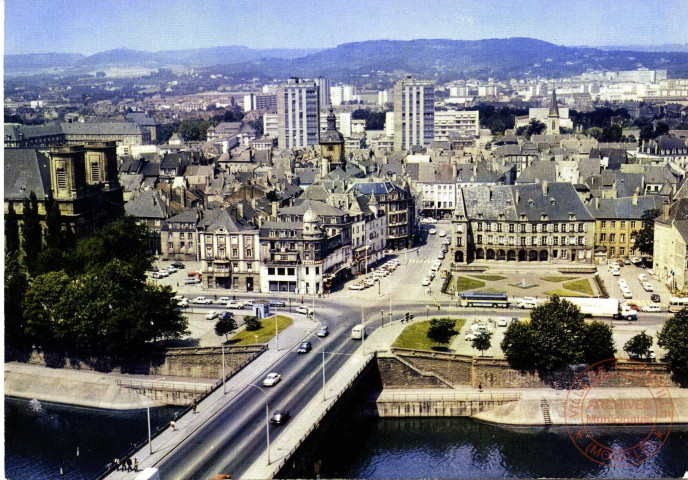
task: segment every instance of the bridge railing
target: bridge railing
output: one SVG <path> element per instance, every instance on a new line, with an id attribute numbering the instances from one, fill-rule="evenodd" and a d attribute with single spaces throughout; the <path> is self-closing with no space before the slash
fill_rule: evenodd
<path id="1" fill-rule="evenodd" d="M 522 393 L 485 392 L 479 393 L 467 393 L 453 392 L 451 393 L 432 394 L 424 393 L 384 393 L 378 397 L 377 401 L 388 402 L 407 402 L 430 401 L 515 401 L 522 398 Z"/>
<path id="2" fill-rule="evenodd" d="M 170 391 L 184 393 L 207 394 L 218 384 L 210 385 L 205 385 L 181 383 L 161 382 L 147 382 L 132 380 L 117 380 L 116 382 L 117 386 L 138 390 Z"/>

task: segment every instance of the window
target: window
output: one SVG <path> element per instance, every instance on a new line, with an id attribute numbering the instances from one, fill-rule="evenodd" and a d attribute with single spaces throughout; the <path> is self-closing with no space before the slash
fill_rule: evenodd
<path id="1" fill-rule="evenodd" d="M 615 249 L 616 248 L 612 247 L 610 249 L 610 256 L 615 256 Z"/>
<path id="2" fill-rule="evenodd" d="M 315 267 L 315 273 L 317 276 L 320 272 L 320 268 L 319 267 Z"/>
<path id="3" fill-rule="evenodd" d="M 625 227 L 626 222 L 625 221 L 621 221 L 620 223 L 620 227 L 622 228 L 626 228 Z"/>
<path id="4" fill-rule="evenodd" d="M 289 267 L 288 269 L 287 267 L 287 274 L 291 276 L 293 276 L 295 273 L 295 269 L 293 267 Z"/>
<path id="5" fill-rule="evenodd" d="M 238 242 L 238 236 L 234 235 L 232 236 L 231 237 L 231 243 L 233 244 L 237 244 Z"/>
<path id="6" fill-rule="evenodd" d="M 553 237 L 554 241 L 554 245 L 559 245 L 559 237 L 555 237 L 557 236 Z"/>
<path id="7" fill-rule="evenodd" d="M 616 237 L 614 233 L 613 233 L 611 234 L 610 234 L 609 238 L 610 242 L 614 242 Z"/>
<path id="8" fill-rule="evenodd" d="M 476 243 L 481 244 L 482 244 L 482 235 L 477 235 L 477 239 Z"/>
<path id="9" fill-rule="evenodd" d="M 171 251 L 173 248 L 173 243 L 171 242 L 168 243 L 168 247 Z"/>
<path id="10" fill-rule="evenodd" d="M 554 224 L 553 227 L 553 232 L 558 233 L 559 231 L 559 226 L 558 224 Z"/>
<path id="11" fill-rule="evenodd" d="M 273 267 L 269 267 L 268 270 L 268 275 L 275 275 L 275 268 Z"/>
<path id="12" fill-rule="evenodd" d="M 58 189 L 66 190 L 67 188 L 67 182 L 66 171 L 63 169 L 57 169 L 56 173 L 57 175 L 57 179 Z"/>
<path id="13" fill-rule="evenodd" d="M 620 242 L 625 242 L 625 234 L 620 234 Z"/>
<path id="14" fill-rule="evenodd" d="M 180 247 L 183 248 L 185 247 L 185 242 L 183 241 L 180 242 Z"/>
<path id="15" fill-rule="evenodd" d="M 619 254 L 623 256 L 624 254 L 625 256 L 625 249 L 624 247 L 620 247 Z"/>
<path id="16" fill-rule="evenodd" d="M 606 221 L 601 221 L 601 228 L 605 228 L 606 226 Z"/>
<path id="17" fill-rule="evenodd" d="M 611 221 L 611 228 L 615 228 L 616 226 L 616 221 Z"/>
<path id="18" fill-rule="evenodd" d="M 477 223 L 477 231 L 481 231 L 483 230 L 483 226 L 481 222 Z"/>
<path id="19" fill-rule="evenodd" d="M 515 227 L 515 225 L 513 224 L 509 224 L 509 233 L 514 233 Z"/>
<path id="20" fill-rule="evenodd" d="M 91 174 L 91 178 L 92 182 L 100 182 L 100 170 L 99 166 L 97 162 L 92 162 L 90 165 Z"/>
<path id="21" fill-rule="evenodd" d="M 238 248 L 232 248 L 232 257 L 236 258 L 237 256 L 238 258 Z"/>
<path id="22" fill-rule="evenodd" d="M 193 242 L 188 242 L 188 248 L 191 249 L 193 248 Z"/>
<path id="23" fill-rule="evenodd" d="M 601 233 L 600 238 L 600 242 L 605 242 L 606 240 L 606 235 L 605 233 Z"/>
<path id="24" fill-rule="evenodd" d="M 246 251 L 246 257 L 250 257 L 249 258 L 253 256 L 252 251 L 252 249 L 251 248 L 247 248 Z"/>
<path id="25" fill-rule="evenodd" d="M 234 270 L 238 270 L 239 268 L 239 263 L 235 262 L 233 264 L 233 268 Z"/>
<path id="26" fill-rule="evenodd" d="M 636 221 L 631 221 L 631 227 L 632 229 L 636 228 Z"/>
<path id="27" fill-rule="evenodd" d="M 277 274 L 281 276 L 285 275 L 285 268 L 281 267 L 277 269 Z"/>

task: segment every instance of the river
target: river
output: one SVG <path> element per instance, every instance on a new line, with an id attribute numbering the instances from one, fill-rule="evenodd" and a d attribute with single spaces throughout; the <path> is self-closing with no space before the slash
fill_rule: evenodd
<path id="1" fill-rule="evenodd" d="M 147 436 L 147 415 L 145 410 L 125 411 L 105 410 L 76 407 L 5 397 L 5 476 L 11 480 L 59 479 L 72 480 L 94 478 L 107 463 L 111 462 L 131 445 Z M 164 407 L 151 409 L 151 425 L 153 430 L 169 421 L 178 409 Z M 60 466 L 64 474 L 60 476 Z"/>

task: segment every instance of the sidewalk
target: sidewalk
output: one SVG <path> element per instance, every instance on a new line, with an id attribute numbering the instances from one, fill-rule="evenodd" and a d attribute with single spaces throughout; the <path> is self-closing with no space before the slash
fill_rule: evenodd
<path id="1" fill-rule="evenodd" d="M 227 395 L 223 393 L 223 387 L 219 388 L 198 404 L 198 413 L 189 413 L 176 420 L 176 431 L 168 428 L 152 441 L 153 450 L 151 455 L 148 444 L 130 457 L 138 459 L 140 470 L 154 466 L 213 417 L 250 384 L 259 381 L 272 366 L 301 342 L 306 333 L 312 332 L 318 327 L 319 323 L 315 321 L 307 320 L 304 315 L 292 314 L 295 323 L 279 334 L 279 346 L 280 350 L 276 350 L 277 341 L 274 337 L 268 344 L 269 349 L 240 371 L 226 382 Z M 138 473 L 113 471 L 105 478 L 112 479 L 134 479 Z"/>

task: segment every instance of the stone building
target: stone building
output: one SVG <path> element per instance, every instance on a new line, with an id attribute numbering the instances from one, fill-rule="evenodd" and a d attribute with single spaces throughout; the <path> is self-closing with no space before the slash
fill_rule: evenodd
<path id="1" fill-rule="evenodd" d="M 662 213 L 654 222 L 653 266 L 656 278 L 673 290 L 685 290 L 688 282 L 688 219 L 688 199 L 682 199 L 670 206 L 668 199 L 662 205 Z"/>
<path id="2" fill-rule="evenodd" d="M 259 229 L 244 219 L 240 208 L 236 206 L 230 206 L 222 211 L 216 218 L 206 226 L 199 226 L 198 233 L 200 244 L 201 271 L 203 278 L 203 288 L 222 288 L 250 292 L 260 290 L 260 260 Z"/>
<path id="3" fill-rule="evenodd" d="M 454 264 L 463 264 L 472 262 L 499 261 L 509 262 L 592 263 L 594 247 L 594 220 L 570 183 L 543 183 L 537 184 L 506 186 L 477 186 L 461 189 L 457 199 L 457 206 L 452 220 L 454 236 L 452 250 Z"/>
<path id="4" fill-rule="evenodd" d="M 89 236 L 101 227 L 121 217 L 124 213 L 123 190 L 118 180 L 116 160 L 116 146 L 114 142 L 88 142 L 81 145 L 53 147 L 45 154 L 33 149 L 7 149 L 4 153 L 4 209 L 5 215 L 12 207 L 22 222 L 22 201 L 29 196 L 32 190 L 36 195 L 39 203 L 39 215 L 45 216 L 45 203 L 51 193 L 58 205 L 62 216 L 63 225 L 71 228 L 77 238 Z"/>

